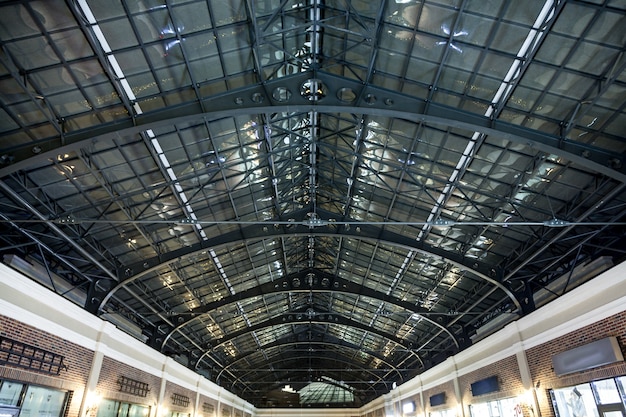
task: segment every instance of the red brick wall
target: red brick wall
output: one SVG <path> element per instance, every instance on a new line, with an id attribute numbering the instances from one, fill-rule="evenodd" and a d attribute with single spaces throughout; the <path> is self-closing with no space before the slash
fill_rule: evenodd
<path id="1" fill-rule="evenodd" d="M 463 402 L 467 415 L 469 415 L 468 410 L 469 404 L 475 404 L 500 399 L 519 396 L 524 394 L 524 390 L 516 356 L 510 356 L 478 370 L 466 374 L 459 377 L 459 385 Z M 500 390 L 498 392 L 477 396 L 473 396 L 471 390 L 471 384 L 477 381 L 496 375 L 498 377 Z"/>
<path id="2" fill-rule="evenodd" d="M 165 394 L 163 400 L 163 406 L 167 408 L 171 411 L 193 414 L 195 405 L 196 395 L 195 391 L 185 388 L 173 383 L 168 381 L 166 384 Z M 174 405 L 172 402 L 172 398 L 173 394 L 175 394 L 189 398 L 189 402 L 188 406 Z"/>
<path id="3" fill-rule="evenodd" d="M 222 405 L 220 417 L 232 417 L 232 407 L 231 407 L 227 405 Z"/>
<path id="4" fill-rule="evenodd" d="M 551 341 L 529 349 L 526 352 L 534 384 L 540 384 L 537 392 L 541 415 L 545 417 L 554 417 L 554 412 L 549 397 L 549 389 L 571 386 L 597 379 L 603 379 L 626 374 L 626 364 L 622 363 L 600 367 L 595 369 L 557 377 L 552 368 L 552 355 L 610 336 L 617 337 L 621 350 L 625 352 L 626 340 L 626 312 L 621 313 L 555 339 Z"/>
<path id="5" fill-rule="evenodd" d="M 426 415 L 430 415 L 428 413 L 433 411 L 449 409 L 457 407 L 457 402 L 456 395 L 454 391 L 454 385 L 452 381 L 448 382 L 440 385 L 429 389 L 424 391 L 423 395 L 424 399 L 424 407 L 426 411 Z M 430 406 L 430 397 L 437 394 L 441 393 L 444 392 L 446 397 L 446 401 L 444 405 L 437 406 L 433 407 Z M 418 401 L 416 401 L 416 409 L 421 412 L 420 408 Z"/>
<path id="6" fill-rule="evenodd" d="M 94 357 L 94 352 L 49 333 L 4 316 L 0 315 L 0 335 L 7 338 L 64 356 L 64 363 L 69 368 L 61 371 L 59 376 L 46 374 L 9 365 L 0 366 L 0 379 L 13 380 L 72 392 L 67 417 L 78 417 L 80 406 L 85 390 Z M 104 399 L 110 399 L 125 402 L 152 406 L 151 416 L 157 403 L 162 382 L 161 378 L 113 359 L 104 357 L 96 389 L 98 395 Z M 167 381 L 162 405 L 172 411 L 193 414 L 196 398 L 196 392 Z M 145 398 L 136 394 L 120 392 L 118 381 L 121 376 L 148 384 L 150 390 Z M 213 404 L 215 411 L 215 417 L 219 417 L 224 413 L 234 416 L 233 407 L 223 406 L 219 411 L 217 401 L 204 397 L 200 401 L 198 414 L 202 414 L 202 402 Z M 172 400 L 172 393 L 190 398 L 188 406 L 173 405 Z"/>
<path id="7" fill-rule="evenodd" d="M 203 416 L 204 417 L 217 417 L 217 401 L 213 399 L 207 397 L 203 395 L 201 395 L 199 401 L 199 405 L 198 414 Z M 213 411 L 212 413 L 204 410 L 203 407 L 204 404 L 209 405 L 213 407 Z"/>
<path id="8" fill-rule="evenodd" d="M 0 334 L 4 337 L 64 356 L 64 363 L 68 368 L 61 371 L 59 375 L 49 375 L 33 370 L 28 370 L 10 365 L 0 366 L 0 379 L 13 380 L 73 392 L 69 405 L 68 416 L 73 417 L 77 416 L 93 358 L 93 352 L 87 349 L 69 342 L 52 334 L 24 324 L 0 314 Z"/>
<path id="9" fill-rule="evenodd" d="M 547 390 L 626 374 L 626 363 L 620 363 L 560 377 L 556 376 L 552 369 L 552 355 L 613 335 L 618 339 L 622 352 L 626 352 L 626 311 L 527 350 L 526 354 L 533 382 L 540 385 L 537 391 L 541 415 L 545 417 L 553 417 L 554 413 Z M 26 370 L 9 365 L 0 366 L 0 378 L 24 382 L 74 392 L 69 407 L 68 417 L 77 417 L 94 354 L 93 352 L 49 333 L 0 315 L 0 335 L 24 343 L 65 356 L 64 363 L 69 367 L 58 376 L 43 374 L 33 370 Z M 469 404 L 522 395 L 524 391 L 516 358 L 512 356 L 459 377 L 459 386 L 466 413 Z M 161 378 L 106 357 L 103 362 L 97 389 L 102 397 L 152 406 L 156 405 L 161 384 Z M 163 405 L 173 411 L 192 413 L 195 402 L 195 391 L 167 382 Z M 498 376 L 500 383 L 500 392 L 473 398 L 469 384 L 494 375 Z M 146 398 L 119 392 L 118 379 L 120 375 L 149 384 L 150 390 Z M 424 399 L 429 412 L 429 396 L 446 391 L 447 402 L 445 408 L 451 408 L 455 398 L 453 383 L 449 382 L 425 391 Z M 217 417 L 233 416 L 234 412 L 230 406 L 217 410 L 217 402 L 203 397 L 200 401 L 215 404 Z M 173 393 L 189 397 L 190 402 L 188 407 L 175 406 L 170 402 Z M 372 415 L 383 415 L 382 410 L 376 410 Z M 419 407 L 419 400 L 414 401 Z M 197 413 L 202 414 L 201 408 Z"/>
<path id="10" fill-rule="evenodd" d="M 157 403 L 159 393 L 162 380 L 158 377 L 105 356 L 100 372 L 97 388 L 98 394 L 103 398 L 138 404 L 147 405 L 154 407 Z M 148 384 L 150 390 L 146 397 L 127 393 L 120 392 L 119 387 L 118 380 L 121 376 L 128 378 L 144 383 Z"/>

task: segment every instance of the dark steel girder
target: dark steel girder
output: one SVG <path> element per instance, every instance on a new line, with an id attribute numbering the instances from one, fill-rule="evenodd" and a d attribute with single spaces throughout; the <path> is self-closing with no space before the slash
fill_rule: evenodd
<path id="1" fill-rule="evenodd" d="M 390 372 L 397 371 L 396 367 L 389 368 L 385 366 L 381 368 L 372 367 L 368 364 L 358 363 L 344 353 L 339 351 L 328 351 L 321 349 L 314 349 L 306 353 L 306 355 L 291 355 L 287 352 L 282 352 L 267 358 L 264 362 L 262 366 L 243 366 L 239 368 L 230 368 L 230 373 L 237 376 L 236 381 L 240 380 L 253 383 L 257 381 L 249 376 L 255 373 L 259 374 L 286 371 L 292 371 L 295 373 L 303 373 L 311 371 L 332 371 L 350 373 L 367 373 L 373 379 L 382 380 L 382 375 L 386 376 Z M 314 367 L 305 366 L 302 362 L 315 358 L 322 359 L 321 364 L 318 364 Z M 274 364 L 283 363 L 287 365 L 286 367 L 280 367 L 272 369 Z M 336 365 L 335 363 L 340 363 L 346 365 L 346 367 Z M 219 375 L 215 381 L 220 380 Z M 403 377 L 400 373 L 400 381 Z"/>
<path id="2" fill-rule="evenodd" d="M 338 347 L 358 353 L 364 353 L 378 360 L 390 369 L 394 370 L 402 378 L 402 374 L 396 369 L 396 367 L 386 360 L 384 356 L 379 353 L 365 350 L 360 346 L 346 341 L 328 334 L 319 334 L 323 339 L 310 341 L 306 340 L 293 340 L 293 335 L 286 336 L 264 345 L 259 346 L 258 350 L 246 353 L 236 358 L 229 363 L 225 365 L 216 378 L 218 380 L 223 372 L 234 366 L 239 362 L 248 359 L 252 356 L 262 351 L 266 352 L 274 349 L 286 347 L 311 346 L 321 346 Z"/>
<path id="3" fill-rule="evenodd" d="M 318 215 L 325 220 L 331 220 L 327 224 L 312 228 L 303 224 L 295 223 L 291 226 L 275 225 L 270 222 L 259 224 L 248 225 L 237 230 L 207 239 L 195 244 L 176 250 L 127 266 L 123 269 L 118 271 L 120 282 L 108 292 L 97 293 L 95 285 L 94 292 L 89 296 L 90 304 L 85 307 L 95 313 L 103 309 L 106 304 L 117 291 L 148 273 L 160 269 L 164 265 L 176 261 L 182 257 L 201 251 L 236 242 L 272 238 L 279 238 L 289 236 L 340 236 L 382 241 L 395 246 L 404 247 L 410 250 L 415 250 L 430 256 L 438 257 L 481 279 L 491 283 L 494 287 L 503 291 L 511 300 L 520 314 L 528 312 L 526 304 L 515 294 L 509 289 L 508 285 L 501 280 L 502 272 L 494 270 L 491 266 L 459 253 L 454 253 L 412 238 L 388 231 L 381 225 L 364 225 L 357 227 L 352 227 L 348 230 L 340 225 L 333 225 L 332 220 L 341 220 L 340 214 L 318 210 Z M 298 213 L 289 213 L 298 221 L 304 219 L 308 211 L 304 210 Z"/>
<path id="4" fill-rule="evenodd" d="M 367 382 L 361 378 L 354 377 L 349 379 L 364 381 L 359 385 L 366 386 L 371 390 L 376 391 L 373 386 L 380 385 L 384 385 L 388 390 L 387 383 L 389 381 L 384 379 L 373 370 L 356 364 L 350 360 L 337 358 L 329 358 L 324 355 L 315 354 L 307 356 L 306 359 L 315 359 L 327 362 L 334 362 L 346 365 L 346 368 L 339 368 L 332 370 L 327 367 L 321 370 L 326 371 L 326 376 L 344 380 L 346 374 L 359 373 L 366 373 L 371 376 L 369 380 L 375 382 Z M 276 378 L 276 373 L 284 373 L 289 375 L 291 379 L 299 379 L 298 374 L 309 374 L 316 372 L 316 368 L 309 369 L 305 367 L 295 368 L 280 368 L 272 369 L 271 367 L 277 364 L 302 360 L 304 358 L 295 358 L 282 358 L 268 361 L 267 366 L 263 371 L 268 380 L 265 382 L 263 377 L 252 379 L 249 376 L 254 373 L 260 373 L 258 369 L 254 370 L 250 370 L 242 374 L 236 379 L 232 381 L 231 388 L 235 388 L 239 381 L 243 380 L 246 384 L 255 385 L 260 382 L 264 382 L 268 384 L 275 383 L 276 379 L 283 379 L 280 377 Z M 301 379 L 306 382 L 306 375 Z M 403 378 L 401 380 L 395 382 L 403 382 Z M 246 391 L 245 387 L 242 392 Z M 219 379 L 215 382 L 219 383 Z"/>
<path id="5" fill-rule="evenodd" d="M 112 271 L 92 255 L 87 249 L 82 246 L 70 236 L 65 233 L 60 227 L 47 219 L 45 214 L 41 213 L 28 201 L 14 190 L 4 181 L 0 180 L 0 190 L 22 207 L 25 210 L 29 212 L 43 223 L 61 240 L 65 242 L 88 262 L 97 267 L 112 279 L 115 280 L 116 278 Z M 32 234 L 22 229 L 17 224 L 10 222 L 19 230 L 35 242 L 40 242 Z M 78 272 L 80 276 L 90 280 L 84 273 L 80 272 L 81 268 L 75 264 L 69 268 Z M 63 263 L 67 263 L 59 256 L 52 250 L 51 253 L 54 257 L 58 258 Z"/>
<path id="6" fill-rule="evenodd" d="M 361 381 L 358 385 L 371 387 L 380 383 L 384 384 L 392 378 L 388 376 L 391 369 L 367 367 L 369 365 L 358 364 L 346 357 L 339 354 L 330 357 L 324 352 L 318 351 L 309 353 L 306 357 L 276 357 L 268 359 L 263 367 L 253 368 L 244 368 L 232 371 L 232 374 L 239 375 L 233 380 L 233 386 L 239 381 L 244 382 L 250 386 L 257 385 L 267 377 L 266 383 L 273 383 L 276 374 L 285 373 L 297 378 L 297 375 L 303 375 L 324 372 L 328 372 L 325 376 L 341 379 L 347 378 L 356 381 Z M 308 360 L 317 361 L 313 366 L 303 366 L 302 361 Z M 359 378 L 357 374 L 368 374 L 368 379 Z M 401 375 L 395 382 L 402 382 L 405 377 Z M 285 364 L 279 368 L 277 364 Z M 251 376 L 256 373 L 256 378 Z M 283 379 L 279 374 L 278 379 Z M 222 379 L 217 379 L 218 384 Z"/>
<path id="7" fill-rule="evenodd" d="M 459 109 L 411 97 L 331 74 L 316 72 L 317 78 L 326 85 L 331 93 L 314 104 L 299 94 L 293 93 L 288 101 L 276 101 L 270 93 L 280 87 L 297 93 L 302 83 L 314 76 L 312 72 L 303 72 L 201 100 L 134 115 L 123 121 L 102 124 L 78 131 L 68 132 L 61 137 L 43 140 L 36 143 L 41 152 L 33 157 L 33 143 L 18 145 L 8 151 L 14 163 L 0 169 L 0 177 L 27 167 L 37 160 L 46 160 L 58 152 L 66 152 L 88 147 L 94 141 L 107 141 L 147 130 L 184 122 L 214 120 L 219 118 L 255 114 L 269 114 L 285 112 L 347 113 L 398 118 L 415 122 L 462 129 L 472 132 L 478 132 L 525 145 L 539 151 L 557 155 L 622 182 L 626 182 L 626 163 L 624 155 L 583 143 L 472 113 Z M 342 102 L 334 93 L 343 88 L 351 88 L 359 99 L 351 103 Z"/>
<path id="8" fill-rule="evenodd" d="M 294 312 L 280 315 L 248 327 L 232 332 L 220 338 L 215 339 L 210 342 L 211 348 L 206 351 L 199 357 L 198 361 L 201 361 L 205 356 L 209 356 L 212 349 L 249 333 L 272 327 L 286 325 L 296 325 L 300 324 L 304 325 L 316 323 L 316 324 L 335 325 L 354 328 L 377 335 L 398 345 L 404 348 L 409 354 L 417 359 L 422 367 L 424 367 L 423 361 L 418 354 L 414 351 L 411 343 L 390 333 L 385 332 L 381 330 L 332 312 L 321 312 L 312 317 L 300 312 Z"/>
<path id="9" fill-rule="evenodd" d="M 278 280 L 266 283 L 198 307 L 187 313 L 175 316 L 172 320 L 179 325 L 171 329 L 162 342 L 160 349 L 161 351 L 171 336 L 201 317 L 221 307 L 248 299 L 269 294 L 303 292 L 301 293 L 335 292 L 367 297 L 398 306 L 412 313 L 419 314 L 423 319 L 447 334 L 458 349 L 460 345 L 453 333 L 449 331 L 445 325 L 445 316 L 417 306 L 413 303 L 405 301 L 336 276 L 324 271 L 313 269 L 308 269 L 288 275 Z M 317 278 L 315 282 L 307 283 L 307 277 L 311 273 Z M 438 315 L 438 319 L 434 320 L 428 316 Z M 299 286 L 294 282 L 300 282 Z"/>

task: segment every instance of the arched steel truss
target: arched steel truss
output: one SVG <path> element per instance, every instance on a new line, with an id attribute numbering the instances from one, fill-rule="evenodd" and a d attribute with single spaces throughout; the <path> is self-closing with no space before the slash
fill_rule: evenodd
<path id="1" fill-rule="evenodd" d="M 587 144 L 565 140 L 564 138 L 465 111 L 410 97 L 326 73 L 303 72 L 196 102 L 135 115 L 126 121 L 120 121 L 73 132 L 69 132 L 61 137 L 45 140 L 38 144 L 38 154 L 34 156 L 30 145 L 17 145 L 10 155 L 13 164 L 0 168 L 0 176 L 6 175 L 39 160 L 46 160 L 53 154 L 79 149 L 94 141 L 109 140 L 146 131 L 150 129 L 196 120 L 215 120 L 223 117 L 256 114 L 295 113 L 343 113 L 361 115 L 376 115 L 452 128 L 458 128 L 494 136 L 552 154 L 556 154 L 622 182 L 626 182 L 626 163 L 622 154 L 615 153 Z M 313 103 L 298 94 L 292 94 L 290 101 L 277 101 L 270 93 L 279 87 L 292 91 L 299 91 L 301 85 L 313 77 L 325 84 L 332 93 L 318 102 Z M 344 102 L 337 97 L 337 92 L 347 88 L 353 90 L 361 100 L 353 102 Z M 366 101 L 366 97 L 376 97 L 375 101 Z"/>
<path id="2" fill-rule="evenodd" d="M 446 334 L 457 348 L 461 345 L 456 336 L 445 326 L 446 320 L 444 314 L 431 312 L 414 304 L 366 287 L 359 286 L 353 282 L 346 280 L 323 271 L 307 269 L 300 272 L 289 275 L 276 281 L 267 283 L 206 304 L 187 313 L 176 316 L 173 321 L 179 323 L 176 327 L 170 330 L 162 340 L 160 347 L 162 351 L 169 339 L 177 332 L 182 332 L 184 328 L 204 315 L 225 306 L 248 299 L 267 294 L 294 292 L 308 293 L 329 292 L 343 293 L 371 298 L 400 307 L 410 313 L 419 315 L 426 321 Z M 315 282 L 307 283 L 305 278 L 309 275 L 315 276 Z M 231 339 L 230 335 L 228 338 L 214 341 L 220 345 Z M 315 312 L 321 315 L 330 314 L 322 312 Z M 303 283 L 295 286 L 294 281 Z M 438 319 L 430 318 L 434 316 Z M 304 314 L 300 312 L 295 314 Z"/>
<path id="3" fill-rule="evenodd" d="M 312 236 L 334 236 L 339 234 L 361 239 L 373 239 L 409 249 L 413 249 L 431 256 L 438 257 L 488 282 L 505 293 L 520 312 L 524 311 L 525 305 L 507 286 L 501 279 L 503 271 L 497 271 L 493 268 L 475 259 L 471 259 L 419 241 L 385 230 L 384 226 L 367 225 L 346 229 L 334 225 L 330 222 L 324 226 L 312 228 L 305 225 L 296 223 L 292 226 L 276 225 L 270 222 L 264 224 L 248 225 L 233 232 L 223 234 L 183 248 L 165 253 L 157 257 L 145 260 L 140 263 L 129 265 L 118 271 L 117 275 L 122 278 L 110 291 L 98 293 L 98 286 L 93 286 L 91 295 L 92 305 L 88 307 L 93 311 L 102 310 L 115 292 L 142 276 L 182 257 L 211 248 L 236 242 L 275 237 L 281 237 L 297 235 Z M 323 218 L 335 218 L 336 214 L 318 211 L 318 215 Z M 303 218 L 308 211 L 303 211 L 292 216 Z"/>
<path id="4" fill-rule="evenodd" d="M 320 340 L 309 341 L 291 340 L 294 337 L 285 337 L 278 339 L 274 342 L 263 345 L 256 351 L 244 353 L 222 368 L 215 379 L 219 382 L 221 376 L 225 371 L 230 370 L 239 362 L 243 361 L 262 350 L 267 352 L 277 348 L 304 346 L 309 347 L 312 345 L 319 346 L 338 347 L 345 348 L 355 353 L 363 353 L 379 361 L 395 373 L 400 379 L 404 378 L 402 372 L 389 362 L 378 352 L 364 350 L 359 346 L 347 342 L 341 339 L 320 332 Z"/>
<path id="5" fill-rule="evenodd" d="M 355 365 L 356 364 L 348 359 L 329 358 L 328 356 L 323 356 L 317 354 L 308 356 L 307 358 L 328 362 L 336 362 L 345 365 L 345 369 L 337 369 L 334 371 L 328 371 L 327 376 L 339 378 L 340 374 L 345 374 L 349 372 L 357 372 L 366 374 L 371 378 L 370 382 L 361 381 L 357 383 L 354 381 L 349 381 L 352 386 L 365 386 L 367 391 L 371 391 L 375 394 L 379 395 L 388 391 L 392 386 L 392 381 L 385 380 L 371 370 L 363 366 Z M 306 377 L 308 376 L 300 377 L 290 374 L 291 369 L 279 369 L 277 373 L 281 374 L 286 373 L 289 377 L 280 378 L 276 378 L 276 375 L 269 371 L 266 377 L 269 380 L 255 380 L 253 384 L 266 384 L 277 387 L 281 387 L 287 383 L 299 382 L 302 383 L 308 383 L 313 382 Z M 251 371 L 242 374 L 239 378 L 232 382 L 230 386 L 231 389 L 235 388 L 244 378 L 255 371 Z M 282 359 L 270 361 L 267 365 L 271 366 L 296 360 L 293 358 L 282 358 Z M 251 390 L 251 386 L 247 386 L 241 390 L 242 395 Z M 382 386 L 378 390 L 376 386 Z M 250 380 L 245 383 L 249 384 Z"/>

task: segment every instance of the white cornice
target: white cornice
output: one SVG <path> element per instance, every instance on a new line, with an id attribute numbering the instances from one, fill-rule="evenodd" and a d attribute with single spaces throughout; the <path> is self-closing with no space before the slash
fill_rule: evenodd
<path id="1" fill-rule="evenodd" d="M 554 339 L 624 311 L 626 304 L 626 262 L 609 270 L 535 311 L 509 324 L 499 331 L 483 339 L 461 352 L 401 385 L 389 394 L 388 398 L 399 401 L 416 395 L 430 388 L 442 385 L 459 377 Z M 361 411 L 380 408 L 382 404 L 373 409 L 369 403 Z"/>
<path id="2" fill-rule="evenodd" d="M 168 381 L 192 390 L 198 390 L 206 397 L 218 400 L 222 403 L 250 411 L 255 409 L 250 403 L 227 391 L 170 358 L 158 352 L 126 333 L 118 329 L 112 324 L 88 313 L 80 307 L 26 277 L 0 262 L 0 314 L 46 332 L 57 335 L 70 342 L 95 352 L 101 352 L 107 357 L 159 377 L 164 377 Z M 198 378 L 203 380 L 200 384 Z"/>
<path id="3" fill-rule="evenodd" d="M 537 310 L 506 326 L 502 329 L 395 389 L 391 393 L 364 406 L 360 411 L 377 409 L 391 401 L 400 401 L 424 390 L 438 385 L 516 354 L 521 351 L 541 344 L 623 311 L 626 304 L 626 263 L 622 263 Z M 174 383 L 192 389 L 201 389 L 203 395 L 217 399 L 227 404 L 253 410 L 253 406 L 209 381 L 198 383 L 197 374 L 145 345 L 136 339 L 33 281 L 5 265 L 0 263 L 0 309 L 3 315 L 44 331 L 59 335 L 71 342 L 94 351 L 99 351 L 114 359 L 158 376 L 164 375 Z M 330 414 L 330 409 L 324 412 L 330 415 L 347 415 L 348 410 L 337 410 L 338 414 Z M 286 410 L 286 414 L 273 415 L 287 415 L 294 410 Z M 273 413 L 283 412 L 274 408 Z"/>

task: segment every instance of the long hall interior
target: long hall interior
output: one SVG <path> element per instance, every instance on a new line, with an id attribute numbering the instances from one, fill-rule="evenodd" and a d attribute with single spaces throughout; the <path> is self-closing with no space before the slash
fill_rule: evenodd
<path id="1" fill-rule="evenodd" d="M 253 417 L 276 416 L 396 417 L 603 417 L 626 416 L 624 293 L 626 250 L 626 0 L 3 0 L 0 9 L 0 417 Z"/>

